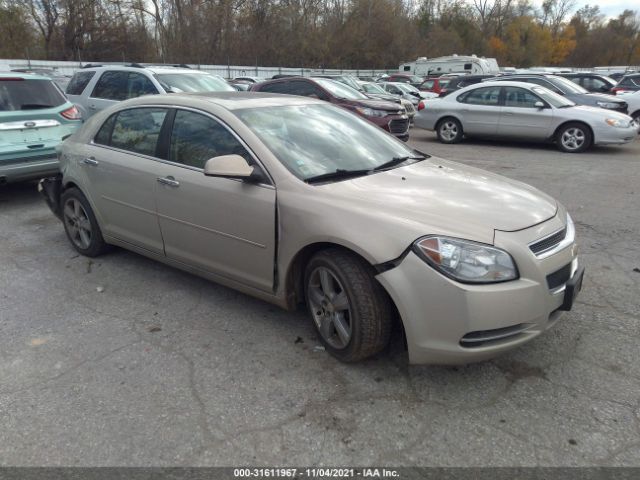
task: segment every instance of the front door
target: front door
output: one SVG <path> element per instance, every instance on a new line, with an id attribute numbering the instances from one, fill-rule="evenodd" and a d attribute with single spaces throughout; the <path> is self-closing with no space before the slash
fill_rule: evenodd
<path id="1" fill-rule="evenodd" d="M 504 104 L 501 115 L 498 130 L 498 134 L 502 136 L 536 140 L 543 140 L 550 137 L 552 133 L 553 110 L 539 97 L 532 92 L 526 89 L 518 87 L 504 87 Z M 546 108 L 539 108 L 535 106 L 537 102 L 543 103 Z"/>
<path id="2" fill-rule="evenodd" d="M 272 185 L 265 185 L 224 178 L 208 177 L 203 174 L 204 163 L 210 158 L 221 155 L 238 154 L 257 167 L 255 160 L 233 133 L 213 117 L 188 110 L 176 110 L 168 151 L 168 163 L 161 164 L 157 192 L 157 210 L 167 258 L 202 269 L 268 292 L 273 290 L 275 252 L 276 190 Z"/>

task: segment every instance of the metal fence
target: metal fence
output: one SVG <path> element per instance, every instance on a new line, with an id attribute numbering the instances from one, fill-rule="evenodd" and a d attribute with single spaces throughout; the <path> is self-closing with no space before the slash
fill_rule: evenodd
<path id="1" fill-rule="evenodd" d="M 269 78 L 277 74 L 284 74 L 308 76 L 313 73 L 350 74 L 358 76 L 374 76 L 378 74 L 394 72 L 398 70 L 364 69 L 349 70 L 335 69 L 322 69 L 279 67 L 268 67 L 228 65 L 205 65 L 187 64 L 191 68 L 196 69 L 219 75 L 225 78 L 234 78 L 240 76 L 247 76 Z M 62 61 L 11 59 L 0 59 L 0 71 L 5 71 L 17 68 L 40 68 L 55 69 L 63 75 L 71 75 L 88 63 L 106 65 L 122 65 L 122 62 L 84 62 Z M 145 63 L 139 65 L 151 65 Z"/>

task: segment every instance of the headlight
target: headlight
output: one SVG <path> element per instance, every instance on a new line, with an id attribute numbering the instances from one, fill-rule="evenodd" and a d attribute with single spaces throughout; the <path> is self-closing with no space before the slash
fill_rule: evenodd
<path id="1" fill-rule="evenodd" d="M 611 102 L 599 101 L 595 103 L 599 106 L 599 107 L 607 109 L 614 109 L 619 108 L 620 105 L 617 103 Z"/>
<path id="2" fill-rule="evenodd" d="M 417 240 L 413 247 L 414 252 L 438 271 L 449 277 L 464 283 L 497 283 L 517 279 L 519 275 L 513 259 L 508 253 L 500 249 L 483 244 L 469 241 L 446 237 L 431 236 Z"/>
<path id="3" fill-rule="evenodd" d="M 627 128 L 629 126 L 629 122 L 618 119 L 610 118 L 606 118 L 605 121 L 607 124 L 613 127 L 623 128 Z"/>
<path id="4" fill-rule="evenodd" d="M 384 117 L 389 113 L 386 111 L 382 110 L 378 110 L 366 107 L 356 107 L 356 110 L 363 115 L 367 116 L 378 117 Z"/>

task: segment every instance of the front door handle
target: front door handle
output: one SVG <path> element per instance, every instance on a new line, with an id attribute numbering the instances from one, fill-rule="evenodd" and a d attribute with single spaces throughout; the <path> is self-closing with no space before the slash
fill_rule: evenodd
<path id="1" fill-rule="evenodd" d="M 158 177 L 157 180 L 159 183 L 173 187 L 179 187 L 180 184 L 179 181 L 175 180 L 175 178 L 171 176 L 167 176 L 169 177 Z"/>
<path id="2" fill-rule="evenodd" d="M 96 166 L 100 163 L 93 157 L 87 157 L 89 158 L 84 158 L 82 161 L 84 164 L 94 166 Z"/>

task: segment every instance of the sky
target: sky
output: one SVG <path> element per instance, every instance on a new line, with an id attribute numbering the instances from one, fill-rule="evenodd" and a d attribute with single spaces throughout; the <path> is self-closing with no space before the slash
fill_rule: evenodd
<path id="1" fill-rule="evenodd" d="M 576 0 L 575 11 L 587 4 L 592 5 L 597 5 L 600 7 L 600 11 L 607 17 L 615 17 L 622 13 L 626 9 L 640 11 L 640 1 L 636 0 L 594 0 L 590 1 L 580 0 Z M 542 4 L 542 0 L 534 0 L 534 3 L 539 6 Z"/>

